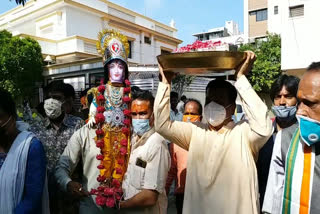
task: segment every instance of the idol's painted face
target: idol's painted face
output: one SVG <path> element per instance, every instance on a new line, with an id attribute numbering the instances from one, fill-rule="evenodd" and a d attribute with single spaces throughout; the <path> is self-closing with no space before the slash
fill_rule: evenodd
<path id="1" fill-rule="evenodd" d="M 111 83 L 123 83 L 125 75 L 125 66 L 123 62 L 119 60 L 115 60 L 108 64 L 109 75 L 109 79 Z"/>

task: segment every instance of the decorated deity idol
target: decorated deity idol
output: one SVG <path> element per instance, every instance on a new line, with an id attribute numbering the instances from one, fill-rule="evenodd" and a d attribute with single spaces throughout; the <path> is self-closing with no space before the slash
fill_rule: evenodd
<path id="1" fill-rule="evenodd" d="M 97 46 L 98 51 L 103 55 L 104 75 L 105 77 L 101 84 L 95 91 L 95 98 L 90 107 L 90 115 L 88 125 L 97 127 L 95 140 L 97 148 L 100 148 L 100 152 L 96 158 L 101 161 L 97 168 L 100 172 L 97 179 L 100 184 L 98 188 L 91 190 L 91 194 L 96 195 L 96 203 L 101 206 L 114 207 L 121 198 L 123 193 L 121 187 L 123 177 L 126 171 L 130 153 L 130 114 L 129 107 L 131 99 L 131 94 L 130 83 L 128 80 L 128 72 L 127 57 L 129 53 L 129 45 L 126 37 L 115 30 L 103 30 L 99 35 Z"/>

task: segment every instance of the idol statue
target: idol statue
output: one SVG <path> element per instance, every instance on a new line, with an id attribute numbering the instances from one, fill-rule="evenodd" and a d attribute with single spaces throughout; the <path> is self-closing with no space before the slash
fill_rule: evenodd
<path id="1" fill-rule="evenodd" d="M 96 127 L 96 139 L 95 137 L 96 146 L 101 149 L 96 158 L 101 162 L 97 167 L 100 172 L 97 179 L 100 184 L 98 188 L 91 190 L 91 194 L 96 195 L 96 203 L 101 206 L 114 207 L 121 198 L 123 193 L 121 188 L 122 180 L 127 168 L 130 151 L 130 127 L 131 123 L 129 107 L 131 99 L 131 94 L 130 83 L 128 79 L 128 70 L 127 59 L 129 52 L 129 44 L 125 36 L 114 30 L 103 30 L 99 35 L 97 46 L 98 51 L 103 55 L 104 79 L 99 87 L 93 89 L 95 97 L 90 107 L 89 121 L 87 125 L 90 127 Z"/>

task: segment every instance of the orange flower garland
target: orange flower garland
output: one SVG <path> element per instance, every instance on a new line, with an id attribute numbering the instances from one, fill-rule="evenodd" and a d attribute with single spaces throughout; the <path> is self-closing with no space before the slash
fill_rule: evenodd
<path id="1" fill-rule="evenodd" d="M 100 173 L 96 180 L 100 183 L 99 188 L 91 190 L 91 194 L 96 195 L 96 203 L 100 206 L 115 207 L 117 203 L 116 202 L 120 200 L 123 194 L 121 186 L 122 180 L 127 168 L 130 154 L 130 127 L 131 123 L 130 116 L 130 112 L 128 109 L 131 98 L 130 82 L 127 79 L 125 82 L 126 86 L 123 90 L 122 103 L 126 104 L 123 113 L 124 116 L 121 127 L 117 126 L 113 127 L 105 123 L 105 119 L 104 112 L 106 111 L 105 106 L 105 98 L 104 93 L 106 89 L 105 85 L 101 84 L 98 88 L 99 94 L 97 97 L 97 105 L 98 103 L 97 112 L 95 118 L 98 129 L 96 131 L 96 145 L 100 150 L 101 153 L 95 157 L 101 162 L 97 167 L 99 169 Z"/>

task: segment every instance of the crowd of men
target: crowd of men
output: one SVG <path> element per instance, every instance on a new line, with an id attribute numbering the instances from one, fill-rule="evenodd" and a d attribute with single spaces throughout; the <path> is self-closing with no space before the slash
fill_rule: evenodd
<path id="1" fill-rule="evenodd" d="M 99 207 L 90 191 L 98 185 L 96 174 L 98 149 L 92 141 L 96 135 L 96 128 L 85 125 L 86 117 L 80 118 L 73 108 L 74 92 L 69 85 L 62 82 L 53 82 L 48 85 L 46 92 L 46 98 L 37 119 L 22 121 L 17 115 L 14 100 L 7 91 L 0 89 L 0 213 L 167 213 L 168 203 L 167 197 L 173 186 L 177 213 L 191 214 L 202 213 L 252 214 L 263 213 L 320 213 L 320 209 L 318 188 L 320 184 L 320 98 L 320 62 L 312 63 L 300 80 L 295 76 L 282 75 L 272 84 L 270 95 L 273 104 L 271 109 L 275 117 L 270 119 L 269 109 L 253 89 L 246 77 L 255 59 L 254 53 L 247 51 L 247 58 L 240 67 L 236 69 L 234 85 L 227 81 L 218 79 L 210 81 L 206 87 L 204 107 L 198 99 L 188 99 L 183 95 L 180 100 L 176 92 L 171 91 L 171 82 L 174 77 L 174 73 L 164 72 L 159 65 L 161 79 L 155 99 L 151 92 L 139 89 L 132 90 L 132 98 L 130 107 L 132 128 L 130 160 L 122 184 L 123 196 L 113 209 Z M 239 121 L 233 116 L 237 110 L 236 100 L 239 96 L 244 114 Z M 87 104 L 83 101 L 83 109 L 87 117 L 89 113 Z"/>

